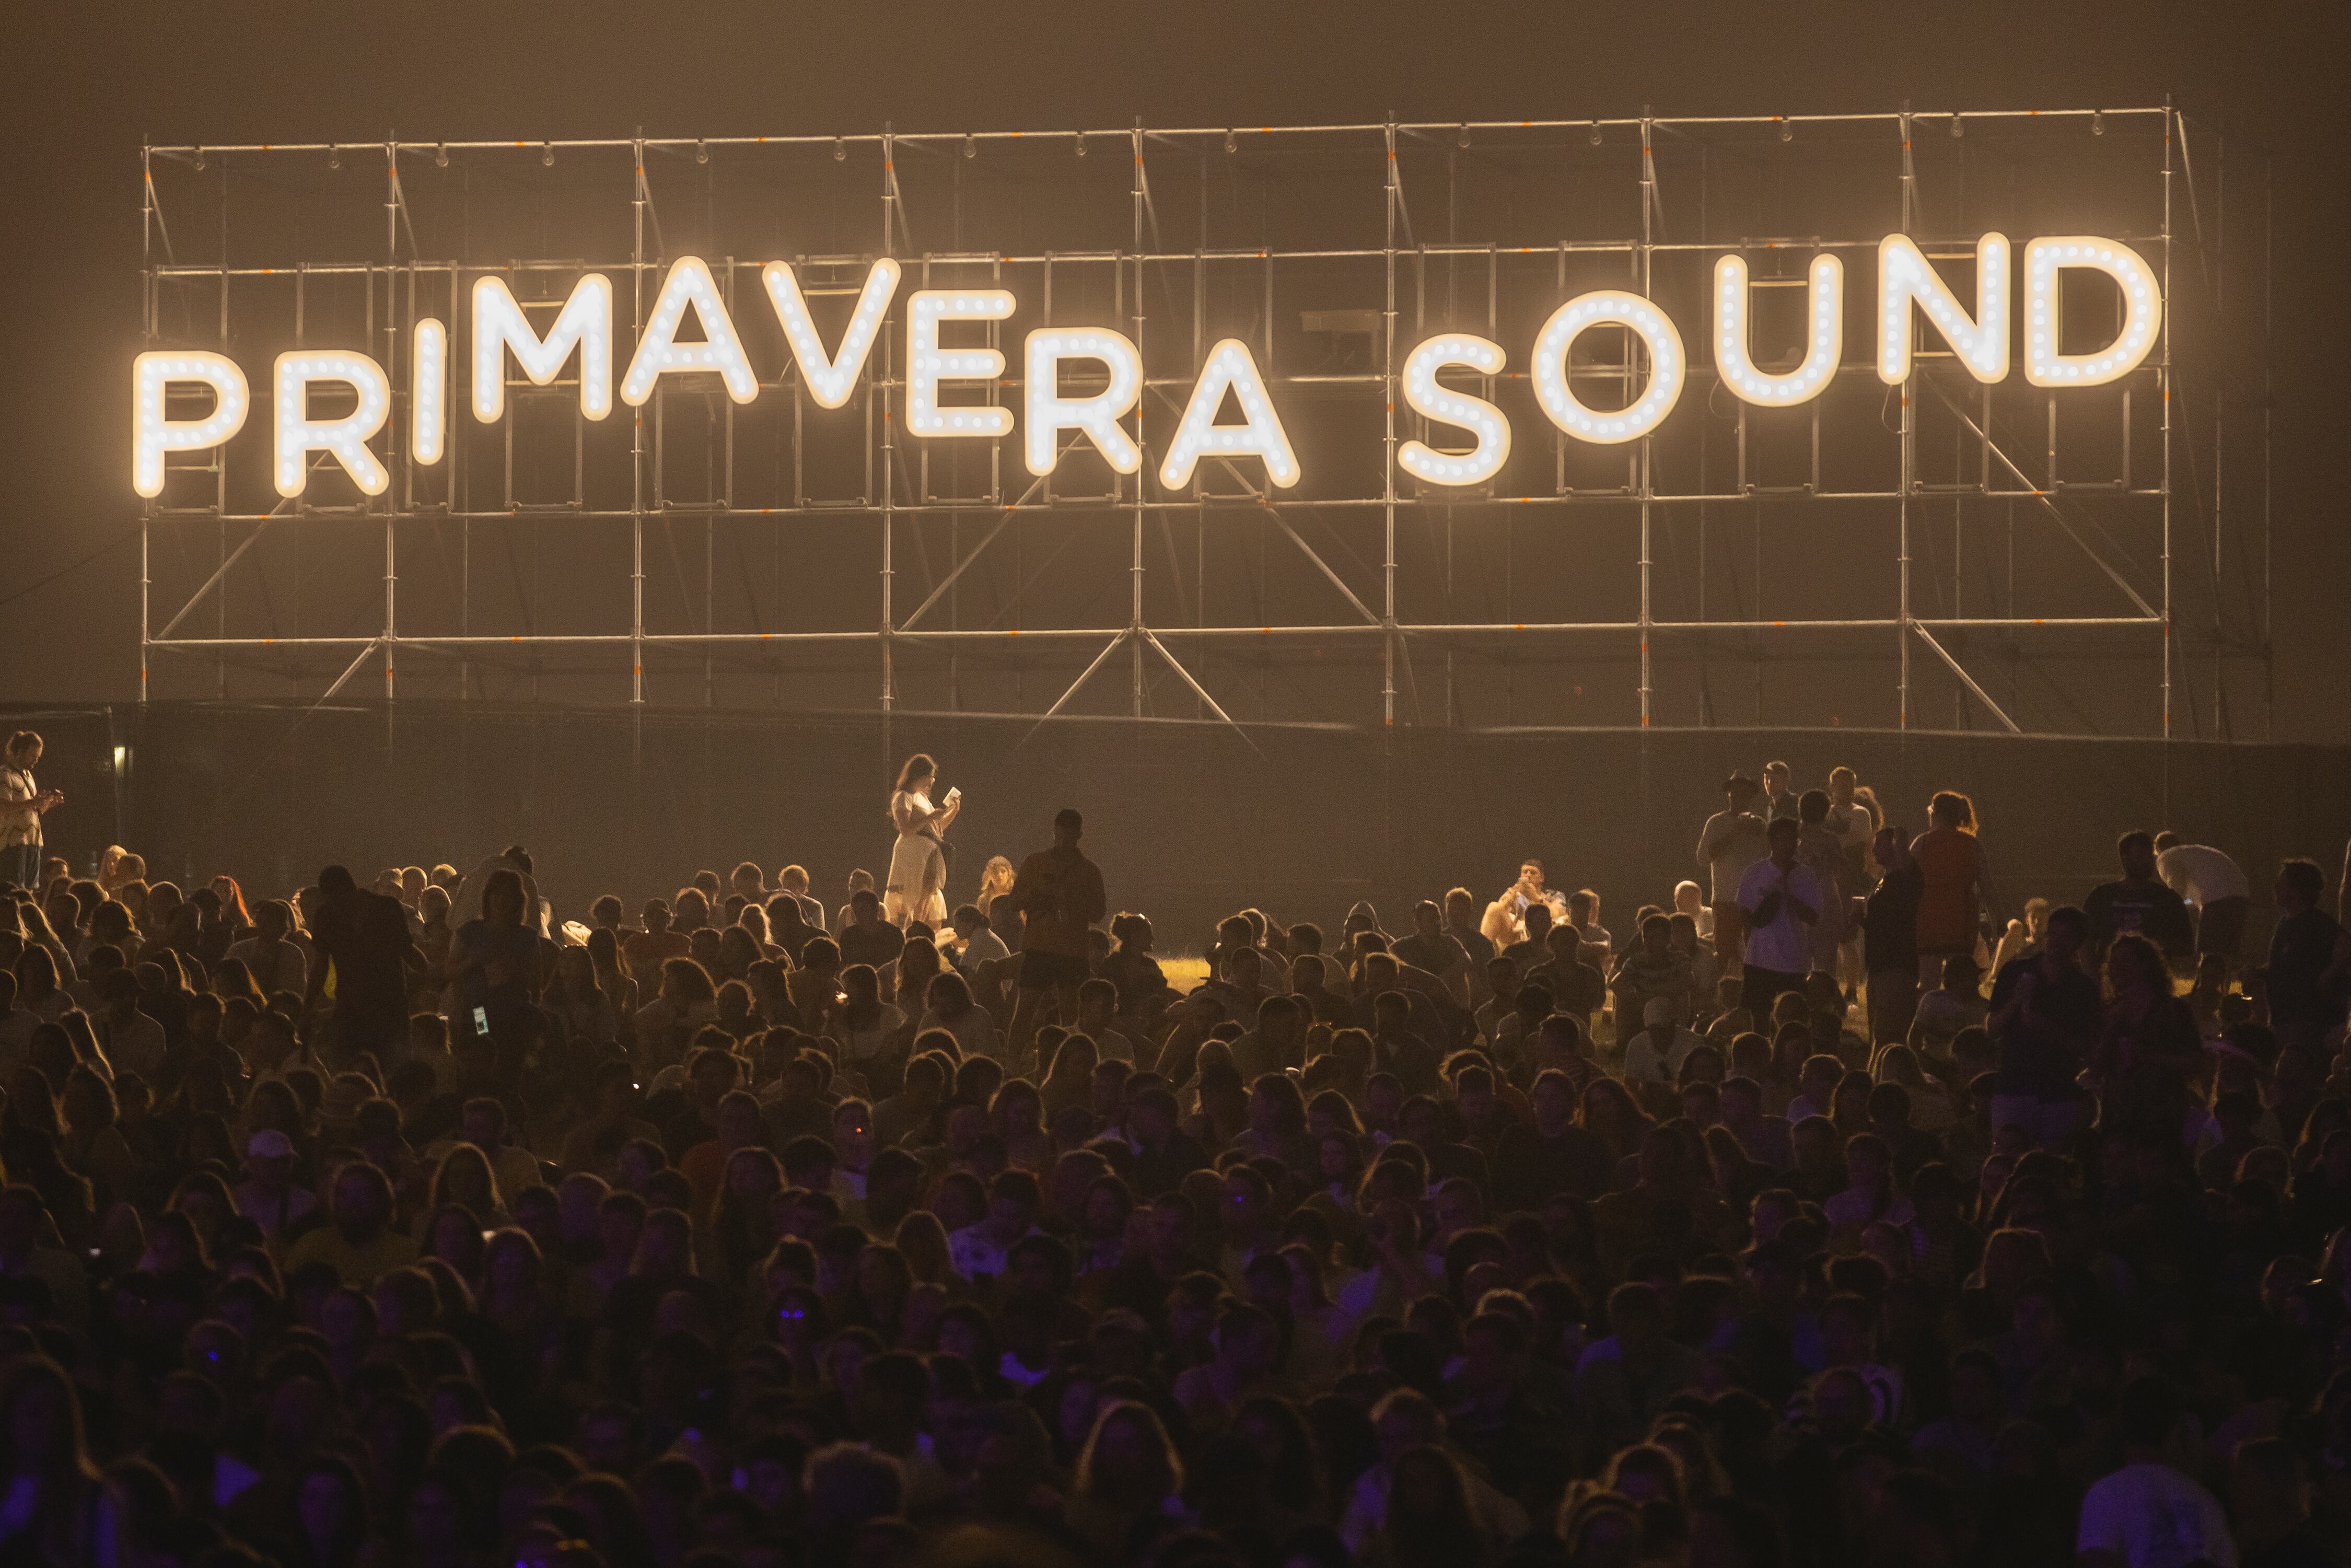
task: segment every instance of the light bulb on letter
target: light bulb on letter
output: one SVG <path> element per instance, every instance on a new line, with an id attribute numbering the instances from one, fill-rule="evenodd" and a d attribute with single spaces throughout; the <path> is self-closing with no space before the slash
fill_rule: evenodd
<path id="1" fill-rule="evenodd" d="M 1835 373 L 1842 353 L 1843 267 L 1839 258 L 1824 253 L 1813 260 L 1805 287 L 1807 307 L 1804 353 L 1795 371 L 1780 375 L 1759 371 L 1751 358 L 1751 319 L 1748 267 L 1743 257 L 1729 254 L 1719 259 L 1715 270 L 1717 319 L 1714 330 L 1715 363 L 1723 381 L 1741 400 L 1762 406 L 1792 406 L 1813 400 L 1826 391 Z"/>
<path id="2" fill-rule="evenodd" d="M 1425 417 L 1473 433 L 1476 445 L 1465 454 L 1438 451 L 1416 439 L 1403 443 L 1396 456 L 1402 469 L 1427 483 L 1453 486 L 1475 486 L 1490 480 L 1502 467 L 1511 447 L 1511 428 L 1506 416 L 1492 403 L 1471 394 L 1451 391 L 1437 381 L 1437 372 L 1447 366 L 1462 366 L 1489 377 L 1499 373 L 1507 362 L 1504 350 L 1487 339 L 1467 334 L 1447 334 L 1426 340 L 1410 351 L 1402 372 L 1402 392 L 1406 405 Z"/>
<path id="3" fill-rule="evenodd" d="M 446 419 L 445 397 L 447 342 L 445 327 L 437 319 L 426 318 L 416 322 L 413 337 L 411 451 L 415 462 L 427 466 L 438 464 L 444 455 Z"/>
<path id="4" fill-rule="evenodd" d="M 1669 318 L 1644 297 L 1623 290 L 1601 290 L 1582 295 L 1559 307 L 1539 333 L 1531 365 L 1540 404 L 1554 424 L 1567 434 L 1594 444 L 1613 444 L 1632 441 L 1652 433 L 1675 406 L 1686 379 L 1686 360 L 1679 334 Z M 1623 326 L 1645 344 L 1651 359 L 1648 383 L 1635 402 L 1619 411 L 1594 411 L 1581 402 L 1572 388 L 1568 369 L 1573 343 L 1585 331 L 1603 325 Z"/>
<path id="5" fill-rule="evenodd" d="M 1202 455 L 1228 459 L 1250 455 L 1261 459 L 1270 484 L 1284 489 L 1297 485 L 1301 473 L 1265 382 L 1246 343 L 1228 338 L 1212 346 L 1185 408 L 1160 473 L 1163 485 L 1175 489 L 1188 484 Z M 1219 425 L 1213 423 L 1228 389 L 1236 395 L 1246 422 L 1239 425 Z"/>
<path id="6" fill-rule="evenodd" d="M 489 275 L 477 279 L 473 291 L 473 409 L 479 423 L 494 423 L 502 416 L 505 405 L 505 354 L 510 349 L 527 381 L 540 387 L 553 382 L 576 347 L 580 354 L 580 413 L 590 421 L 605 419 L 612 407 L 612 291 L 609 279 L 599 272 L 581 276 L 543 339 L 530 325 L 504 278 Z"/>
<path id="7" fill-rule="evenodd" d="M 622 400 L 635 407 L 649 402 L 658 379 L 664 374 L 715 371 L 719 374 L 732 401 L 746 404 L 757 398 L 758 383 L 737 332 L 705 261 L 688 255 L 673 263 L 621 386 Z M 679 343 L 675 336 L 688 306 L 695 310 L 706 340 L 699 343 Z"/>
<path id="8" fill-rule="evenodd" d="M 389 474 L 366 444 L 386 423 L 390 400 L 389 381 L 380 365 L 366 355 L 346 350 L 308 350 L 280 354 L 275 365 L 275 482 L 279 496 L 290 499 L 304 494 L 310 451 L 326 451 L 344 467 L 359 488 L 369 496 L 381 495 L 388 486 Z M 310 420 L 307 409 L 308 387 L 317 382 L 340 382 L 357 392 L 357 408 L 341 418 L 320 421 Z"/>
<path id="9" fill-rule="evenodd" d="M 1009 433 L 1014 422 L 1009 409 L 987 406 L 942 406 L 937 397 L 942 380 L 991 380 L 1001 375 L 1006 362 L 1001 351 L 987 347 L 945 350 L 940 345 L 940 324 L 946 320 L 1000 320 L 1011 317 L 1017 303 L 1008 289 L 987 287 L 966 289 L 927 289 L 912 292 L 908 299 L 906 398 L 905 426 L 912 434 L 933 438 L 997 438 Z"/>
<path id="10" fill-rule="evenodd" d="M 1117 473 L 1133 474 L 1140 470 L 1142 455 L 1134 441 L 1118 422 L 1136 407 L 1143 381 L 1142 364 L 1136 346 L 1123 335 L 1102 328 L 1040 329 L 1026 339 L 1024 378 L 1025 463 L 1031 475 L 1050 475 L 1057 463 L 1060 432 L 1070 428 L 1085 433 Z M 1103 392 L 1087 397 L 1065 398 L 1059 394 L 1059 369 L 1063 360 L 1094 360 L 1108 368 L 1109 384 Z"/>
<path id="11" fill-rule="evenodd" d="M 1977 308 L 1972 318 L 1914 241 L 1903 234 L 1886 235 L 1879 247 L 1879 377 L 1886 384 L 1899 384 L 1911 374 L 1910 317 L 1914 300 L 1977 381 L 1991 384 L 2005 378 L 2010 367 L 2008 262 L 2008 241 L 1995 230 L 1981 236 L 1977 246 Z"/>
<path id="12" fill-rule="evenodd" d="M 763 282 L 812 400 L 820 407 L 831 409 L 845 405 L 866 362 L 901 278 L 901 267 L 895 260 L 885 257 L 872 263 L 836 355 L 827 355 L 792 267 L 788 262 L 770 262 L 761 270 Z"/>
<path id="13" fill-rule="evenodd" d="M 226 442 L 243 427 L 249 407 L 249 388 L 242 370 L 224 354 L 204 351 L 140 353 L 134 362 L 133 423 L 133 488 L 141 497 L 156 497 L 163 490 L 166 453 L 207 449 Z M 172 382 L 199 383 L 211 389 L 214 400 L 211 411 L 200 420 L 174 421 L 166 416 L 166 391 Z"/>
<path id="14" fill-rule="evenodd" d="M 2114 240 L 2095 236 L 2039 236 L 2027 243 L 2025 270 L 2027 300 L 2026 376 L 2030 384 L 2044 387 L 2074 387 L 2102 384 L 2119 379 L 2142 363 L 2155 347 L 2163 312 L 2160 285 L 2152 268 L 2135 250 Z M 2104 271 L 2120 286 L 2125 309 L 2121 326 L 2114 340 L 2097 351 L 2074 355 L 2060 353 L 2062 313 L 2061 272 L 2071 267 Z"/>

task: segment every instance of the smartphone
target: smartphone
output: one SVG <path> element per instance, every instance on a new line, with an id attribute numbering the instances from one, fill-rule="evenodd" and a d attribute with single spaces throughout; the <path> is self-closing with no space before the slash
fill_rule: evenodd
<path id="1" fill-rule="evenodd" d="M 490 1028 L 486 1008 L 477 1005 L 472 1010 L 473 1022 L 477 1034 L 486 1036 L 489 1033 Z"/>

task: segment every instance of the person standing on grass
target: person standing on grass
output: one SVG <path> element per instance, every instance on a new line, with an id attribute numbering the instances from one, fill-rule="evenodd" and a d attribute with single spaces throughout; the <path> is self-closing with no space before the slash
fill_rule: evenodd
<path id="1" fill-rule="evenodd" d="M 1745 922 L 1740 901 L 1740 882 L 1749 869 L 1766 855 L 1764 821 L 1751 809 L 1761 789 L 1752 778 L 1735 774 L 1724 782 L 1725 809 L 1710 817 L 1704 826 L 1695 856 L 1698 866 L 1710 872 L 1714 944 L 1723 976 L 1739 976 L 1745 948 Z"/>
<path id="2" fill-rule="evenodd" d="M 1821 918 L 1824 894 L 1812 871 L 1797 860 L 1801 825 L 1792 818 L 1775 818 L 1769 823 L 1766 857 L 1750 865 L 1740 882 L 1738 901 L 1749 930 L 1742 1004 L 1758 1017 L 1765 1017 L 1779 995 L 1802 990 L 1812 959 L 1812 929 Z"/>
<path id="3" fill-rule="evenodd" d="M 1019 987 L 1009 1049 L 1013 1062 L 1025 1061 L 1047 1001 L 1052 1001 L 1055 1020 L 1072 1025 L 1078 1015 L 1079 990 L 1091 973 L 1090 928 L 1104 917 L 1107 906 L 1101 871 L 1077 848 L 1082 834 L 1082 816 L 1077 810 L 1065 808 L 1055 816 L 1053 847 L 1029 854 L 1019 868 L 1010 897 L 1024 920 Z"/>

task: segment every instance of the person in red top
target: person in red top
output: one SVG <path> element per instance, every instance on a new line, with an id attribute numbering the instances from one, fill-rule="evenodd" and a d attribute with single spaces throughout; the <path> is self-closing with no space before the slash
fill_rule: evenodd
<path id="1" fill-rule="evenodd" d="M 1910 848 L 1922 879 L 1916 925 L 1917 955 L 1922 985 L 1940 976 L 1943 959 L 1957 954 L 1973 955 L 1977 943 L 1987 870 L 1971 801 L 1957 791 L 1941 791 L 1930 800 L 1928 830 L 1915 840 Z"/>
<path id="2" fill-rule="evenodd" d="M 1009 898 L 1024 918 L 1018 998 L 1011 1030 L 1010 1050 L 1014 1061 L 1024 1061 L 1047 999 L 1054 1001 L 1056 1021 L 1072 1025 L 1077 1018 L 1079 988 L 1090 976 L 1090 928 L 1107 913 L 1101 871 L 1076 847 L 1082 834 L 1082 817 L 1076 810 L 1064 808 L 1054 819 L 1054 846 L 1029 855 L 1020 866 Z"/>

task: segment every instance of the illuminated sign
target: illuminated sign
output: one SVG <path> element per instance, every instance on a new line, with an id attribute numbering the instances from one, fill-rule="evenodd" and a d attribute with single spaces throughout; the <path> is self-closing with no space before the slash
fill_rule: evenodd
<path id="1" fill-rule="evenodd" d="M 2040 235 L 2016 246 L 1996 231 L 1976 242 L 1974 298 L 1965 301 L 1911 236 L 1889 234 L 1877 246 L 1875 372 L 1889 385 L 1910 378 L 1918 322 L 1980 382 L 2010 376 L 2013 266 L 2022 251 L 2024 376 L 2034 387 L 2077 388 L 2113 382 L 2143 363 L 2158 342 L 2164 301 L 2155 270 L 2126 244 L 2097 235 Z M 1020 433 L 1028 472 L 1050 476 L 1066 451 L 1088 444 L 1121 475 L 1141 470 L 1140 428 L 1130 430 L 1146 381 L 1136 342 L 1107 326 L 1052 326 L 1026 335 L 1019 410 L 968 396 L 1002 380 L 1007 355 L 970 335 L 1015 316 L 1020 301 L 1006 287 L 914 289 L 903 300 L 904 431 L 923 440 L 997 440 Z M 1691 372 L 1681 330 L 1664 308 L 1634 291 L 1603 288 L 1560 303 L 1528 344 L 1527 363 L 1541 413 L 1570 439 L 1605 446 L 1655 434 L 1677 409 Z M 548 386 L 576 359 L 580 414 L 600 421 L 611 413 L 615 387 L 614 293 L 608 277 L 582 275 L 542 334 L 500 277 L 485 275 L 472 287 L 470 405 L 478 423 L 503 419 L 507 358 L 532 385 Z M 365 495 L 381 495 L 390 476 L 370 444 L 392 413 L 386 369 L 359 350 L 317 349 L 279 355 L 270 381 L 274 477 L 282 497 L 301 497 L 316 454 L 325 453 Z M 1434 486 L 1471 486 L 1493 480 L 1512 449 L 1511 421 L 1497 403 L 1438 377 L 1497 378 L 1510 357 L 1502 345 L 1467 332 L 1438 332 L 1405 350 L 1398 379 L 1405 406 L 1471 444 L 1456 452 L 1414 439 L 1398 443 L 1394 459 L 1402 472 Z M 1247 344 L 1228 337 L 1208 348 L 1167 440 L 1156 477 L 1169 490 L 1189 486 L 1203 457 L 1252 461 L 1273 488 L 1297 486 L 1303 474 L 1270 384 Z M 1731 396 L 1759 407 L 1793 407 L 1821 397 L 1843 362 L 1845 268 L 1825 252 L 1807 264 L 1802 356 L 1791 370 L 1766 372 L 1753 360 L 1748 263 L 1725 253 L 1713 266 L 1711 362 Z M 617 387 L 621 402 L 642 408 L 665 375 L 715 374 L 736 404 L 753 402 L 761 389 L 741 331 L 706 261 L 689 255 L 671 264 Z M 216 448 L 242 430 L 252 401 L 244 371 L 221 353 L 146 351 L 133 368 L 132 484 L 142 497 L 162 494 L 167 454 Z M 841 409 L 870 371 L 903 277 L 899 262 L 872 263 L 837 349 L 827 352 L 791 265 L 773 261 L 759 271 L 767 298 L 810 397 L 820 409 Z M 429 317 L 413 327 L 409 452 L 420 465 L 439 464 L 449 445 L 449 329 Z M 1639 344 L 1642 371 L 1623 408 L 1591 407 L 1571 384 L 1577 340 L 1604 329 Z M 2062 273 L 2102 272 L 2120 289 L 2123 309 L 2112 340 L 2088 351 L 2061 351 Z M 1065 364 L 1107 374 L 1102 391 L 1063 395 Z M 313 416 L 312 388 L 339 389 L 355 406 L 333 418 Z M 174 417 L 173 392 L 202 400 Z M 691 312 L 700 336 L 681 336 Z M 1239 422 L 1219 418 L 1229 401 Z"/>

